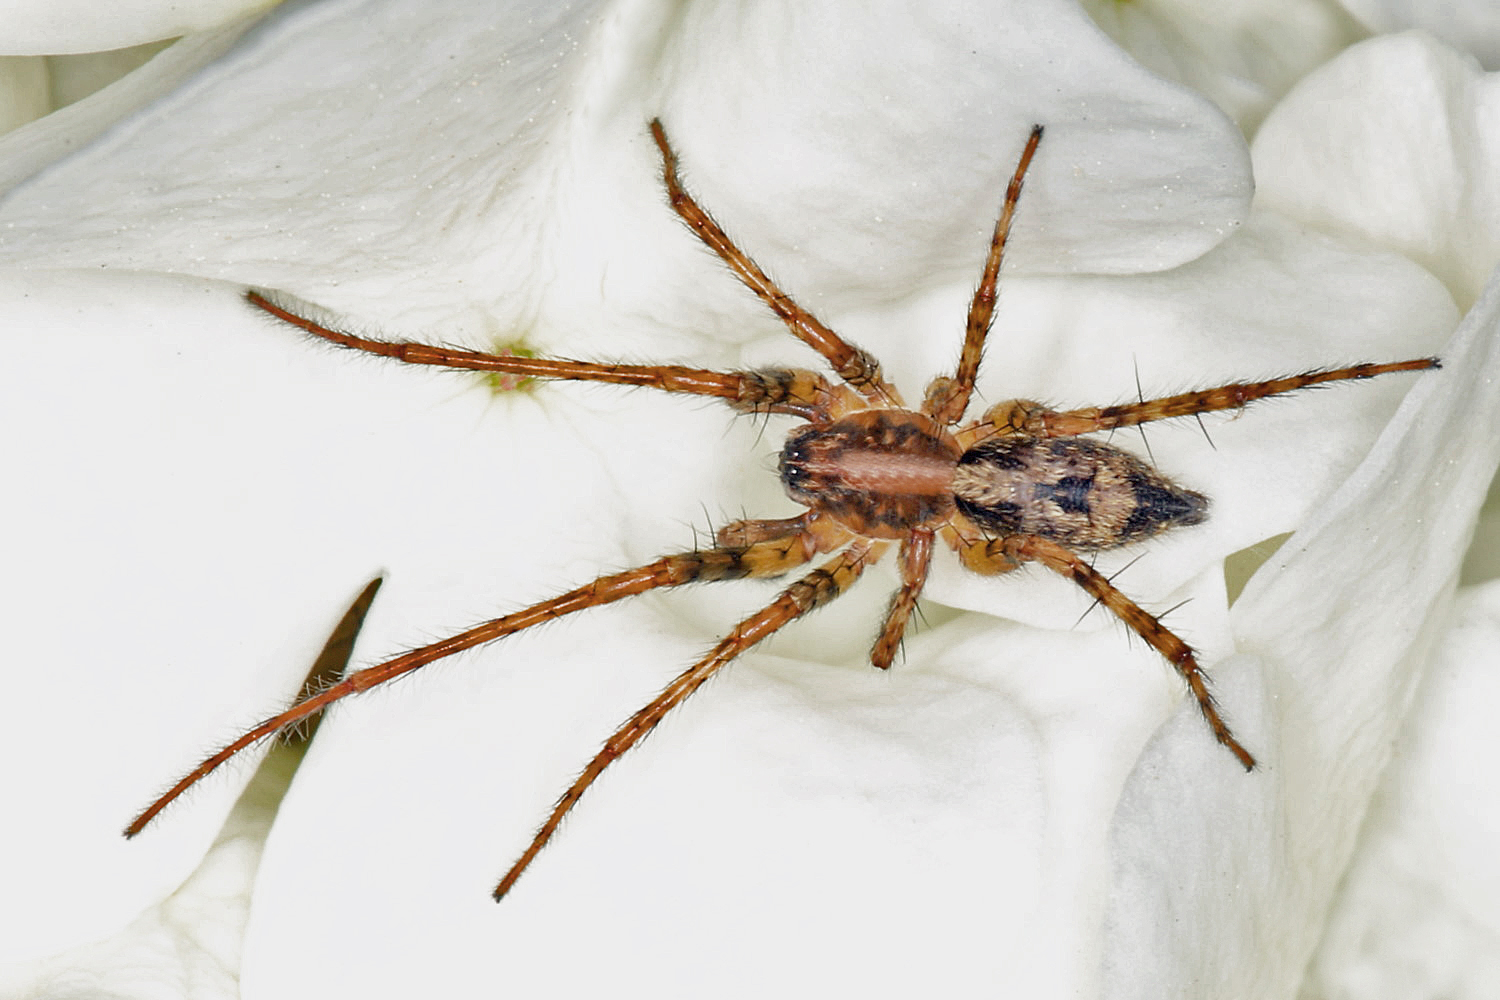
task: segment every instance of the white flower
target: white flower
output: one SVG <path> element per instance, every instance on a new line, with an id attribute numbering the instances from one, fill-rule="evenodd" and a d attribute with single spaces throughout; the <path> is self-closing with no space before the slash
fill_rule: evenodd
<path id="1" fill-rule="evenodd" d="M 1149 75 L 1067 4 L 659 6 L 643 2 L 512 9 L 388 2 L 305 5 L 273 14 L 202 71 L 65 159 L 64 148 L 141 98 L 107 92 L 0 139 L 0 176 L 31 176 L 0 202 L 7 489 L 5 761 L 4 941 L 15 991 L 53 997 L 97 980 L 115 996 L 232 996 L 237 971 L 244 996 L 584 996 L 633 987 L 677 995 L 1293 996 L 1425 662 L 1447 628 L 1453 578 L 1496 462 L 1497 290 L 1482 291 L 1497 239 L 1493 117 L 1480 114 L 1493 82 L 1428 39 L 1381 38 L 1348 51 L 1273 110 L 1253 150 L 1262 199 L 1250 210 L 1250 162 L 1242 134 L 1205 99 Z M 244 284 L 282 289 L 387 335 L 475 345 L 519 339 L 544 354 L 723 367 L 815 363 L 670 215 L 645 123 L 662 116 L 695 195 L 800 302 L 879 357 L 909 396 L 952 366 L 989 227 L 1029 125 L 1049 126 L 1022 201 L 980 388 L 988 402 L 1019 395 L 1082 406 L 1183 389 L 1338 363 L 1442 354 L 1446 368 L 1265 402 L 1240 417 L 1149 428 L 1158 464 L 1215 501 L 1212 521 L 1154 542 L 1118 585 L 1150 607 L 1194 597 L 1171 621 L 1207 655 L 1228 720 L 1265 765 L 1249 777 L 1215 744 L 1167 667 L 1105 615 L 1039 568 L 984 581 L 940 559 L 928 590 L 927 622 L 888 676 L 862 662 L 891 583 L 889 569 L 731 667 L 603 778 L 502 905 L 487 896 L 552 800 L 607 734 L 777 585 L 721 583 L 600 608 L 427 669 L 332 712 L 277 814 L 258 871 L 253 845 L 221 846 L 191 892 L 162 902 L 203 858 L 251 768 L 217 775 L 128 844 L 117 832 L 167 781 L 290 695 L 351 597 L 377 572 L 388 576 L 355 652 L 361 663 L 693 542 L 693 523 L 792 512 L 767 464 L 786 422 L 759 427 L 706 402 L 565 383 L 494 396 L 481 381 L 328 351 L 246 308 Z M 1404 198 L 1429 160 L 1375 172 L 1425 124 L 1457 122 L 1439 191 L 1461 184 L 1467 203 Z M 1388 113 L 1373 82 L 1398 78 L 1443 99 L 1383 130 L 1342 126 Z M 1229 610 L 1225 557 L 1297 528 Z M 242 958 L 232 905 L 254 891 Z M 115 86 L 146 92 L 156 63 Z M 1111 573 L 1140 552 L 1098 560 Z"/>

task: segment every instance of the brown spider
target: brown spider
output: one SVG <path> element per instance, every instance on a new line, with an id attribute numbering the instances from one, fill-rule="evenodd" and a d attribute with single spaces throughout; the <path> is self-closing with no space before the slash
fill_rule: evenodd
<path id="1" fill-rule="evenodd" d="M 260 310 L 334 344 L 411 363 L 541 378 L 603 381 L 724 399 L 742 414 L 791 414 L 807 423 L 788 437 L 780 456 L 780 476 L 788 494 L 808 509 L 798 517 L 733 522 L 717 532 L 716 547 L 665 556 L 649 564 L 601 577 L 574 590 L 360 671 L 268 718 L 198 765 L 135 819 L 124 833 L 132 838 L 179 795 L 240 752 L 343 699 L 453 654 L 574 612 L 652 590 L 702 581 L 781 576 L 823 554 L 834 554 L 732 629 L 715 648 L 621 726 L 569 787 L 493 892 L 497 901 L 509 891 L 595 780 L 716 672 L 782 627 L 836 598 L 896 544 L 901 582 L 870 653 L 873 666 L 889 669 L 927 577 L 934 544 L 940 537 L 973 572 L 994 576 L 1034 561 L 1072 580 L 1158 651 L 1181 674 L 1215 737 L 1249 771 L 1256 762 L 1222 719 L 1190 646 L 1094 570 L 1083 554 L 1124 546 L 1206 518 L 1209 498 L 1177 485 L 1128 451 L 1082 435 L 1151 421 L 1243 407 L 1250 401 L 1327 382 L 1439 367 L 1436 358 L 1313 371 L 1261 382 L 1238 383 L 1125 405 L 1058 411 L 1025 399 L 1003 402 L 963 425 L 994 310 L 998 272 L 1026 173 L 1042 138 L 1043 126 L 1034 126 L 1008 186 L 970 312 L 956 373 L 933 380 L 919 409 L 908 409 L 873 357 L 842 339 L 782 292 L 681 187 L 674 153 L 658 120 L 649 127 L 662 156 L 665 185 L 672 209 L 793 332 L 826 359 L 839 380 L 801 369 L 721 372 L 674 366 L 617 365 L 497 355 L 368 339 L 327 328 L 250 291 L 245 298 Z"/>

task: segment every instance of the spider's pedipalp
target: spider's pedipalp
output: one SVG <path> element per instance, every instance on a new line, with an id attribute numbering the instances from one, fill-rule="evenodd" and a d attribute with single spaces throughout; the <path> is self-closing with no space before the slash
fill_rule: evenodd
<path id="1" fill-rule="evenodd" d="M 730 549 L 798 536 L 808 551 L 808 559 L 815 552 L 830 552 L 851 540 L 855 537 L 830 518 L 808 510 L 801 515 L 780 519 L 743 519 L 727 523 L 715 533 L 716 544 Z"/>
<path id="2" fill-rule="evenodd" d="M 828 551 L 848 535 L 834 532 L 809 517 L 803 529 L 744 546 L 714 548 L 670 555 L 640 567 L 604 576 L 557 597 L 489 621 L 442 640 L 417 648 L 383 663 L 351 673 L 342 680 L 303 698 L 282 712 L 262 721 L 195 767 L 142 812 L 123 830 L 127 839 L 135 836 L 184 792 L 248 748 L 327 709 L 340 700 L 385 683 L 454 654 L 581 610 L 599 606 L 648 591 L 691 583 L 782 575 L 810 560 L 818 551 Z"/>
<path id="3" fill-rule="evenodd" d="M 844 593 L 866 569 L 883 555 L 886 544 L 864 540 L 856 541 L 838 555 L 787 587 L 772 603 L 739 623 L 706 657 L 674 679 L 660 695 L 628 719 L 606 743 L 557 802 L 529 845 L 497 885 L 492 896 L 499 902 L 554 835 L 563 818 L 573 809 L 586 791 L 611 764 L 651 732 L 665 716 L 695 692 L 713 674 L 780 629 Z"/>
<path id="4" fill-rule="evenodd" d="M 765 369 L 734 374 L 742 379 L 739 395 L 730 403 L 738 412 L 750 414 L 764 414 L 777 413 L 795 416 L 815 424 L 823 424 L 856 405 L 854 394 L 844 386 L 836 387 L 816 373 L 799 369 Z"/>

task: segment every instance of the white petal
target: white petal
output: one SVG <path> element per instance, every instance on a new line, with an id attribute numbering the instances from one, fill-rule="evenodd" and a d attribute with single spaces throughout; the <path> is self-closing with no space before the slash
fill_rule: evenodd
<path id="1" fill-rule="evenodd" d="M 268 0 L 196 0 L 188 5 L 172 0 L 8 0 L 4 9 L 6 33 L 0 41 L 0 53 L 7 55 L 46 55 L 97 52 L 118 49 L 215 29 L 254 14 L 269 5 Z"/>
<path id="2" fill-rule="evenodd" d="M 1306 79 L 1269 118 L 1256 138 L 1254 149 L 1259 203 L 1325 231 L 1345 233 L 1409 255 L 1445 281 L 1462 308 L 1472 304 L 1500 257 L 1500 180 L 1494 168 L 1500 143 L 1500 76 L 1484 73 L 1472 59 L 1419 32 L 1375 39 L 1354 47 Z"/>
<path id="3" fill-rule="evenodd" d="M 1063 960 L 1093 946 L 1109 860 L 1101 834 L 1136 753 L 1173 708 L 1170 678 L 1154 654 L 1126 649 L 1116 629 L 1083 635 L 1029 630 L 970 615 L 939 623 L 909 643 L 907 661 L 888 677 L 872 675 L 860 662 L 885 587 L 871 587 L 740 663 L 609 774 L 513 894 L 493 910 L 483 891 L 520 849 L 552 799 L 613 726 L 641 705 L 737 614 L 769 599 L 771 587 L 742 583 L 711 592 L 720 616 L 696 615 L 683 628 L 675 596 L 640 611 L 608 610 L 515 641 L 351 707 L 326 728 L 285 806 L 267 853 L 247 958 L 246 995 L 277 995 L 293 985 L 430 987 L 460 995 L 502 974 L 518 990 L 579 994 L 648 976 L 667 993 L 760 994 L 789 975 L 814 985 L 831 976 L 862 990 L 904 992 L 926 982 L 955 993 L 998 982 L 1031 992 L 1088 984 L 1092 967 Z M 1180 706 L 1196 761 L 1244 782 L 1232 761 L 1214 746 L 1190 706 Z M 1328 405 L 1332 423 L 1370 404 L 1358 387 Z M 1239 711 L 1253 727 L 1255 693 L 1225 689 Z M 1290 428 L 1266 454 L 1297 461 Z M 292 946 L 317 928 L 328 948 L 312 952 Z M 1224 596 L 1203 580 L 1194 587 L 1208 610 Z M 1005 898 L 1005 905 L 975 913 L 975 898 Z M 777 957 L 742 969 L 747 951 Z M 1247 446 L 1221 441 L 1227 464 Z M 581 948 L 594 957 L 586 964 L 561 959 Z M 406 943 L 399 955 L 380 945 L 391 935 Z M 1386 259 L 1389 278 L 1413 272 Z"/>
<path id="4" fill-rule="evenodd" d="M 10 227 L 4 253 L 34 264 L 173 270 L 288 289 L 336 308 L 368 312 L 399 283 L 408 316 L 433 302 L 480 301 L 505 320 L 543 310 L 598 318 L 597 289 L 610 296 L 609 312 L 660 309 L 640 297 L 639 235 L 671 230 L 703 275 L 716 269 L 663 212 L 652 178 L 659 168 L 644 123 L 662 114 L 682 148 L 688 178 L 747 246 L 759 247 L 779 274 L 788 246 L 787 284 L 813 281 L 891 297 L 914 282 L 970 277 L 1026 130 L 1035 120 L 1057 127 L 1027 197 L 1051 223 L 1016 260 L 1023 267 L 1133 271 L 1171 267 L 1217 243 L 1241 218 L 1249 188 L 1239 137 L 1208 104 L 1144 74 L 1065 3 L 971 6 L 918 17 L 894 1 L 887 12 L 826 14 L 793 37 L 810 51 L 788 63 L 779 7 L 760 4 L 745 25 L 731 8 L 709 5 L 682 27 L 632 7 L 600 18 L 584 5 L 533 11 L 526 34 L 396 0 L 343 15 L 332 5 L 280 11 L 193 85 L 10 196 L 0 216 Z M 709 290 L 759 317 L 759 307 L 722 276 Z M 914 72 L 944 70 L 942 87 L 910 93 Z M 765 105 L 743 106 L 732 95 L 752 83 Z M 674 325 L 702 327 L 691 297 Z M 384 56 L 393 35 L 409 45 L 398 59 Z M 309 67 L 337 64 L 341 73 L 309 74 Z M 920 182 L 892 169 L 921 167 Z"/>
<path id="5" fill-rule="evenodd" d="M 1235 725 L 1263 750 L 1264 770 L 1248 779 L 1213 773 L 1192 744 L 1195 729 L 1182 717 L 1141 760 L 1115 822 L 1114 896 L 1106 941 L 1111 995 L 1144 997 L 1220 988 L 1262 996 L 1291 996 L 1323 929 L 1321 923 L 1349 858 L 1374 785 L 1387 762 L 1417 681 L 1448 620 L 1453 585 L 1475 516 L 1500 456 L 1500 399 L 1492 390 L 1500 371 L 1500 284 L 1495 280 L 1444 351 L 1445 370 L 1420 380 L 1368 458 L 1308 526 L 1292 537 L 1247 588 L 1232 614 L 1240 655 L 1219 665 L 1220 698 L 1236 706 Z"/>
<path id="6" fill-rule="evenodd" d="M 1410 28 L 1424 29 L 1450 45 L 1475 55 L 1488 69 L 1500 69 L 1500 10 L 1486 0 L 1448 0 L 1436 4 L 1419 0 L 1341 0 L 1341 4 L 1372 33 L 1391 33 Z"/>
<path id="7" fill-rule="evenodd" d="M 442 375 L 309 348 L 300 336 L 249 311 L 232 288 L 108 277 L 32 278 L 8 296 L 12 332 L 3 397 L 13 436 L 4 452 L 18 489 L 7 498 L 7 517 L 23 527 L 4 543 L 14 704 L 38 708 L 4 730 L 7 759 L 28 762 L 3 773 L 9 802 L 32 821 L 7 827 L 6 882 L 12 920 L 1 936 L 12 956 L 50 951 L 101 934 L 180 882 L 207 845 L 244 778 L 211 783 L 139 840 L 126 844 L 118 830 L 169 778 L 291 693 L 351 597 L 382 568 L 392 577 L 380 610 L 441 627 L 470 614 L 463 597 L 505 582 L 494 566 L 529 579 L 544 554 L 555 560 L 581 544 L 594 557 L 600 544 L 562 526 L 585 522 L 611 540 L 626 533 L 612 496 L 613 433 L 663 439 L 620 414 L 585 440 L 571 428 L 597 422 L 587 394 L 574 393 L 581 411 L 564 402 L 496 401 Z M 705 486 L 690 469 L 669 516 L 690 520 Z M 727 415 L 717 414 L 667 443 L 721 438 Z M 368 629 L 372 639 L 393 642 L 377 615 Z"/>
<path id="8" fill-rule="evenodd" d="M 555 352 L 730 363 L 786 336 L 664 210 L 644 121 L 665 115 L 694 191 L 799 297 L 834 320 L 930 298 L 957 304 L 932 334 L 853 324 L 877 354 L 923 340 L 891 370 L 918 385 L 955 346 L 963 301 L 1026 126 L 1040 119 L 1050 130 L 1027 189 L 1013 262 L 1022 269 L 1138 273 L 1183 264 L 1219 242 L 1242 218 L 1248 182 L 1237 134 L 1204 103 L 1143 74 L 1062 5 L 988 5 L 955 35 L 894 5 L 874 13 L 819 14 L 788 40 L 779 24 L 790 8 L 691 7 L 684 23 L 656 24 L 651 8 L 534 10 L 546 33 L 475 29 L 472 17 L 395 3 L 286 10 L 196 82 L 0 204 L 12 262 L 166 270 L 279 285 L 406 330 L 441 321 L 442 340 L 527 331 Z M 858 662 L 885 589 L 876 582 L 732 671 L 613 772 L 503 907 L 485 893 L 560 787 L 604 735 L 734 618 L 775 592 L 755 583 L 597 612 L 451 663 L 354 703 L 331 719 L 277 826 L 258 900 L 245 995 L 400 984 L 438 993 L 631 975 L 762 994 L 774 975 L 840 991 L 854 971 L 880 990 L 957 992 L 1004 977 L 1033 996 L 1088 985 L 1107 854 L 1102 831 L 1134 754 L 1173 703 L 1164 667 L 1145 650 L 1118 657 L 1118 633 L 1060 635 L 963 615 L 913 640 L 901 672 L 877 678 Z M 79 534 L 129 587 L 117 620 L 63 669 L 150 684 L 124 733 L 120 706 L 69 689 L 66 732 L 79 757 L 48 789 L 81 786 L 63 847 L 107 886 L 90 935 L 182 876 L 222 815 L 232 779 L 220 779 L 165 819 L 150 858 L 116 859 L 111 837 L 139 796 L 290 689 L 312 645 L 378 561 L 392 578 L 361 645 L 372 656 L 683 543 L 700 502 L 733 510 L 755 469 L 742 470 L 751 432 L 702 404 L 548 386 L 545 403 L 490 401 L 457 381 L 319 352 L 247 316 L 226 288 L 130 292 L 137 312 L 101 317 L 121 296 L 110 283 L 39 287 L 33 330 L 59 329 L 77 298 L 79 331 L 41 343 L 26 375 L 80 340 L 91 349 L 13 395 L 25 419 L 64 398 L 63 435 L 35 453 L 92 455 L 99 426 L 129 441 L 105 458 L 150 469 L 180 448 L 201 447 L 211 461 L 177 504 L 199 517 L 215 491 L 238 493 L 242 520 L 205 533 L 228 548 L 181 545 L 160 506 L 174 483 L 128 477 L 153 559 L 125 559 L 110 503 Z M 1408 267 L 1291 239 L 1271 225 L 1143 298 L 1130 332 L 1144 331 L 1155 307 L 1237 262 L 1317 261 L 1416 298 L 1417 344 L 1446 324 L 1446 301 Z M 1159 375 L 1200 381 L 1194 328 L 1256 301 L 1238 287 L 1161 338 Z M 1088 337 L 1054 356 L 1030 333 L 1005 346 L 1082 385 L 1125 366 Z M 1029 313 L 1106 313 L 1109 284 L 1045 286 Z M 69 576 L 32 615 L 38 625 L 64 620 L 93 599 Z M 1226 636 L 1218 574 L 1184 563 L 1215 635 Z M 147 640 L 166 643 L 188 679 L 230 659 L 205 695 L 160 670 Z M 342 464 L 267 474 L 322 447 L 313 433 L 337 435 Z M 159 594 L 168 620 L 149 630 L 137 604 Z M 1307 321 L 1340 300 L 1333 294 L 1268 326 Z M 32 936 L 63 936 L 67 899 Z M 1199 755 L 1226 766 L 1188 710 Z M 1405 343 L 1393 322 L 1373 322 L 1377 344 Z M 57 511 L 39 502 L 27 515 L 59 532 Z M 1270 341 L 1266 366 L 1280 371 L 1287 345 Z M 806 362 L 806 354 L 780 345 L 769 360 Z M 973 920 L 975 895 L 1006 900 Z M 1386 398 L 1356 421 L 1364 435 Z M 942 86 L 915 87 L 936 66 Z M 1236 327 L 1219 350 L 1250 339 Z"/>
<path id="9" fill-rule="evenodd" d="M 246 973 L 246 994 L 278 995 L 291 988 L 425 988 L 454 993 L 492 983 L 498 966 L 515 986 L 575 993 L 649 974 L 664 991 L 764 992 L 768 977 L 861 977 L 889 987 L 932 982 L 931 949 L 951 945 L 954 924 L 933 925 L 930 913 L 962 913 L 974 944 L 943 974 L 954 991 L 993 979 L 996 962 L 980 943 L 1011 939 L 1010 982 L 1036 985 L 1087 981 L 1087 967 L 1058 964 L 1103 902 L 1096 877 L 1106 865 L 1098 836 L 1132 756 L 1119 746 L 1139 746 L 1170 705 L 1162 666 L 1152 655 L 1108 656 L 1109 688 L 1088 683 L 1119 636 L 1059 636 L 964 621 L 913 646 L 913 667 L 888 680 L 857 668 L 862 640 L 841 651 L 849 670 L 750 656 L 602 783 L 560 841 L 501 908 L 484 895 L 567 779 L 615 724 L 649 697 L 714 634 L 674 624 L 674 599 L 603 612 L 512 642 L 366 700 L 332 720 L 286 805 L 266 858 Z M 797 650 L 837 648 L 821 633 L 857 631 L 874 616 L 852 602 L 830 626 L 821 618 L 785 641 Z M 1017 901 L 987 922 L 971 920 L 976 866 Z M 1101 727 L 1097 706 L 1117 707 L 1126 686 L 1149 705 Z M 749 951 L 782 956 L 725 984 L 722 969 Z M 747 584 L 722 600 L 741 612 L 769 598 L 770 589 Z M 931 705 L 921 723 L 900 719 L 914 699 Z M 894 953 L 882 932 L 925 944 Z M 596 962 L 562 962 L 584 942 Z M 324 949 L 295 948 L 317 926 Z M 1001 678 L 994 698 L 979 694 L 992 671 Z M 910 740 L 874 739 L 904 724 Z M 1015 705 L 1019 687 L 1036 692 L 1024 710 Z M 1427 302 L 1443 314 L 1445 298 L 1427 291 Z M 384 945 L 390 934 L 406 943 L 399 954 Z M 1080 760 L 1100 769 L 1080 782 Z M 681 962 L 662 962 L 663 939 Z M 1011 811 L 986 813 L 997 800 Z"/>
<path id="10" fill-rule="evenodd" d="M 177 40 L 150 58 L 144 65 L 83 98 L 0 136 L 0 192 L 5 192 L 51 164 L 85 146 L 125 116 L 162 97 L 194 73 L 223 54 L 253 22 L 241 21 Z M 40 111 L 43 104 L 52 100 L 56 82 L 42 78 L 39 58 L 14 60 L 27 73 L 27 93 L 11 89 L 11 99 L 25 107 L 27 120 Z M 56 72 L 48 65 L 47 73 Z"/>
<path id="11" fill-rule="evenodd" d="M 1303 76 L 1359 37 L 1354 27 L 1338 9 L 1316 0 L 1245 0 L 1232 6 L 1199 4 L 1190 0 L 1145 0 L 1125 4 L 1110 0 L 1085 0 L 1084 5 L 1100 26 L 1130 54 L 1154 72 L 1208 96 L 1250 136 L 1273 105 Z"/>
<path id="12" fill-rule="evenodd" d="M 1333 915 L 1310 976 L 1313 987 L 1325 996 L 1389 998 L 1441 995 L 1459 1000 L 1480 1000 L 1494 995 L 1500 980 L 1500 873 L 1493 842 L 1500 825 L 1500 779 L 1483 749 L 1493 743 L 1492 707 L 1500 701 L 1500 582 L 1494 581 L 1459 593 L 1456 622 L 1422 684 L 1392 767 L 1384 776 L 1361 834 L 1361 849 L 1341 888 Z"/>

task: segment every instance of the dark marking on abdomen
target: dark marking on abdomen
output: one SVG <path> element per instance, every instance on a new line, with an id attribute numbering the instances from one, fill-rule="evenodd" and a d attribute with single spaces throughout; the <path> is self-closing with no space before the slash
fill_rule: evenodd
<path id="1" fill-rule="evenodd" d="M 1086 438 L 1047 439 L 1007 437 L 981 443 L 961 456 L 955 468 L 953 487 L 957 509 L 980 526 L 997 534 L 1030 534 L 1048 538 L 1070 548 L 1086 550 L 1112 549 L 1147 538 L 1173 527 L 1201 523 L 1207 516 L 1208 498 L 1176 485 L 1142 460 L 1120 448 Z"/>

